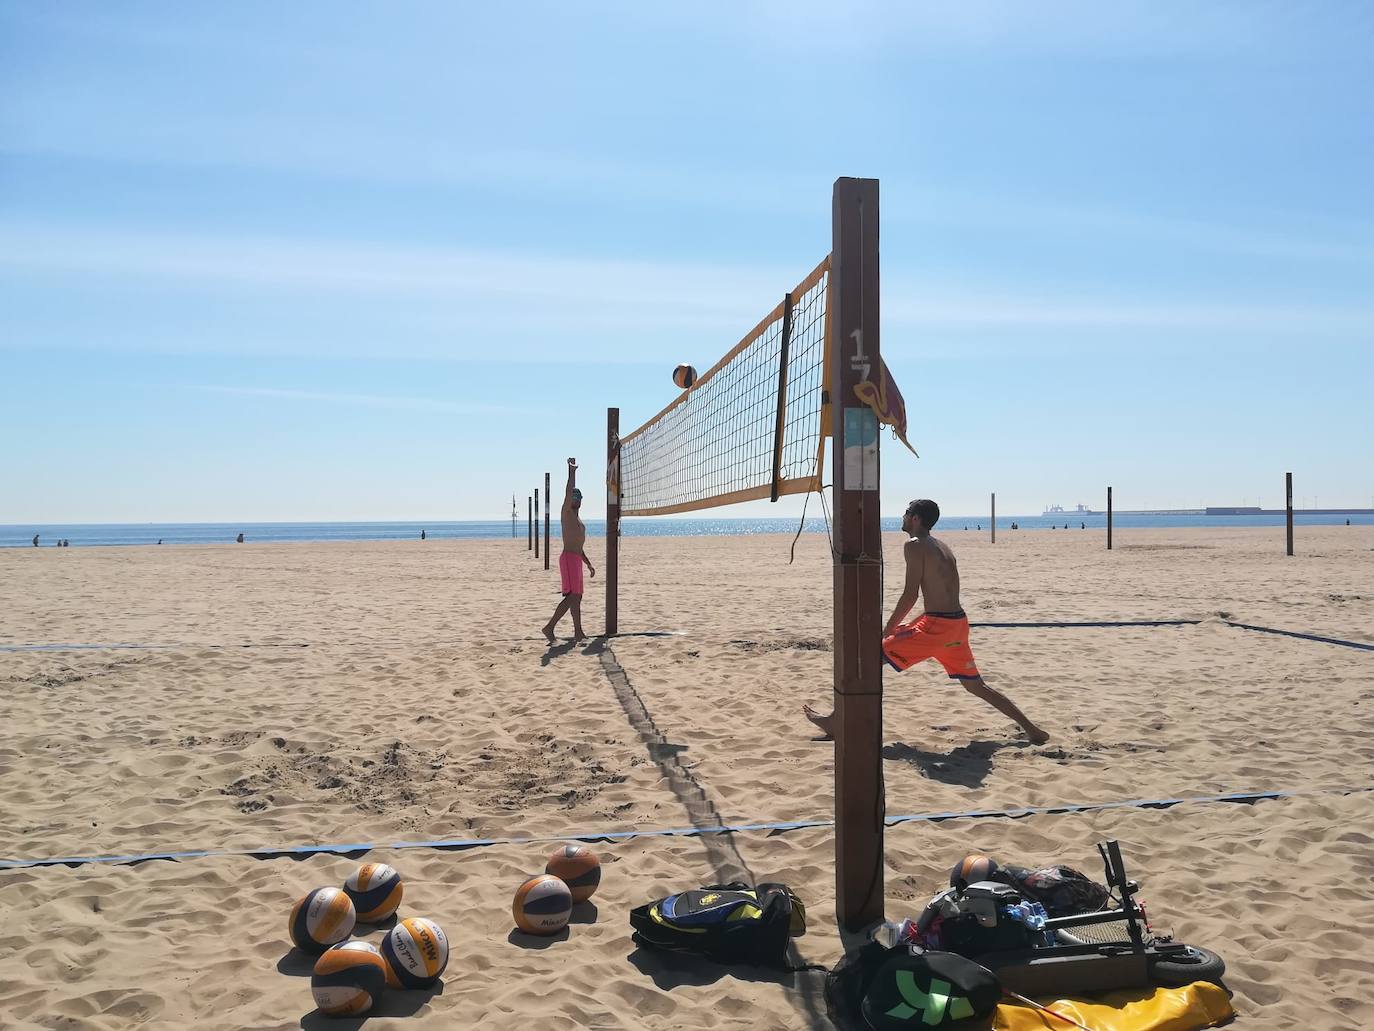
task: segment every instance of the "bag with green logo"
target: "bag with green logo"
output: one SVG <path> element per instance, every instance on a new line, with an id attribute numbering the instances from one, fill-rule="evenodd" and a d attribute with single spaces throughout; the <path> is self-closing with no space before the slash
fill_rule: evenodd
<path id="1" fill-rule="evenodd" d="M 634 909 L 630 915 L 634 944 L 670 951 L 696 953 L 727 963 L 746 963 L 790 969 L 786 956 L 789 938 L 805 932 L 806 914 L 804 905 L 784 884 L 762 883 L 754 887 L 738 882 L 679 893 Z"/>
<path id="2" fill-rule="evenodd" d="M 871 1029 L 875 1031 L 898 1031 L 955 1026 L 964 1021 L 986 1017 L 994 1011 L 1003 993 L 997 977 L 979 964 L 952 953 L 925 951 L 903 945 L 890 950 L 873 941 L 839 964 L 826 982 L 831 1019 L 841 1027 Z"/>

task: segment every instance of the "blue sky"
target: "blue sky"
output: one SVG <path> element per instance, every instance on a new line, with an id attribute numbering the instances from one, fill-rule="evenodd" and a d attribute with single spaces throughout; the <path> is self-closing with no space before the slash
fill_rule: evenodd
<path id="1" fill-rule="evenodd" d="M 1342 2 L 529 4 L 0 4 L 0 522 L 500 518 L 573 453 L 600 479 L 607 405 L 631 428 L 667 402 L 677 361 L 708 367 L 827 252 L 832 180 L 855 174 L 882 181 L 883 352 L 906 396 L 919 459 L 886 447 L 884 505 L 927 494 L 952 513 L 981 512 L 992 489 L 1007 514 L 1098 500 L 1111 482 L 1120 508 L 1281 502 L 1283 472 L 1293 470 L 1299 501 L 1368 506 L 1374 493 L 1374 186 L 1374 5 Z M 720 514 L 792 514 L 800 504 L 727 509 Z"/>

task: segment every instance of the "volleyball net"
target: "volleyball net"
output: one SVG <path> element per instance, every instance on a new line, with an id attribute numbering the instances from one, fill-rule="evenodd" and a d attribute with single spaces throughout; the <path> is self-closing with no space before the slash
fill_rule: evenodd
<path id="1" fill-rule="evenodd" d="M 829 255 L 778 304 L 741 341 L 653 418 L 620 438 L 618 480 L 621 516 L 664 515 L 812 491 L 820 486 L 825 428 L 822 424 L 828 332 L 830 259 Z"/>

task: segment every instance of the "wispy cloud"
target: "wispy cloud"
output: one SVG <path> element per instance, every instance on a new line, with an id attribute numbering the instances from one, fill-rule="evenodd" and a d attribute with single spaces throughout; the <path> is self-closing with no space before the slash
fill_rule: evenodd
<path id="1" fill-rule="evenodd" d="M 528 410 L 512 406 L 452 401 L 419 397 L 312 391 L 293 389 L 204 384 L 179 384 L 182 389 L 234 396 L 257 397 L 288 401 L 300 401 L 399 409 L 436 411 L 469 414 L 517 414 Z"/>

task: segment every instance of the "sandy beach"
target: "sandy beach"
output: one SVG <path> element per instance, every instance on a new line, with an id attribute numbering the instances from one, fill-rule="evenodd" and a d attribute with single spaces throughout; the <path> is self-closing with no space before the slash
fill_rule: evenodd
<path id="1" fill-rule="evenodd" d="M 623 539 L 619 639 L 548 649 L 537 631 L 557 600 L 557 579 L 518 540 L 0 550 L 0 679 L 8 717 L 0 728 L 0 859 L 571 835 L 832 818 L 832 749 L 800 717 L 800 704 L 831 705 L 831 565 L 824 535 L 804 534 L 789 565 L 789 536 Z M 897 824 L 886 835 L 888 918 L 915 914 L 962 855 L 973 850 L 1028 865 L 1062 861 L 1099 875 L 1093 842 L 1118 837 L 1155 923 L 1225 956 L 1240 1029 L 1374 1027 L 1374 777 L 1374 652 L 1230 627 L 1237 622 L 1374 644 L 1374 526 L 1300 528 L 1296 557 L 1284 557 L 1282 529 L 1119 530 L 1112 553 L 1093 530 L 943 534 L 959 555 L 969 619 L 978 622 L 1197 620 L 1197 625 L 1143 628 L 975 628 L 971 641 L 983 674 L 1054 735 L 1038 747 L 930 665 L 885 679 L 884 767 L 888 816 L 1249 793 L 1289 792 L 1283 800 Z M 402 913 L 439 920 L 454 947 L 440 990 L 389 993 L 366 1027 L 827 1028 L 818 978 L 668 962 L 631 945 L 628 909 L 739 869 L 760 880 L 784 880 L 809 904 L 810 932 L 796 943 L 804 961 L 833 965 L 843 950 L 834 923 L 833 832 L 823 828 L 696 837 L 644 836 L 594 844 L 606 867 L 602 888 L 563 936 L 545 941 L 511 933 L 510 896 L 525 875 L 541 871 L 551 843 L 504 842 L 459 850 L 375 848 L 367 858 L 393 864 L 408 883 Z M 349 1026 L 314 1014 L 306 960 L 290 950 L 284 927 L 292 902 L 313 887 L 340 883 L 362 854 L 265 859 L 230 856 L 0 870 L 0 1028 Z M 702 797 L 684 801 L 607 675 L 616 664 Z M 900 593 L 901 537 L 886 538 L 888 604 Z M 583 608 L 588 631 L 600 630 L 604 595 L 598 576 Z M 605 541 L 590 543 L 600 573 Z"/>

